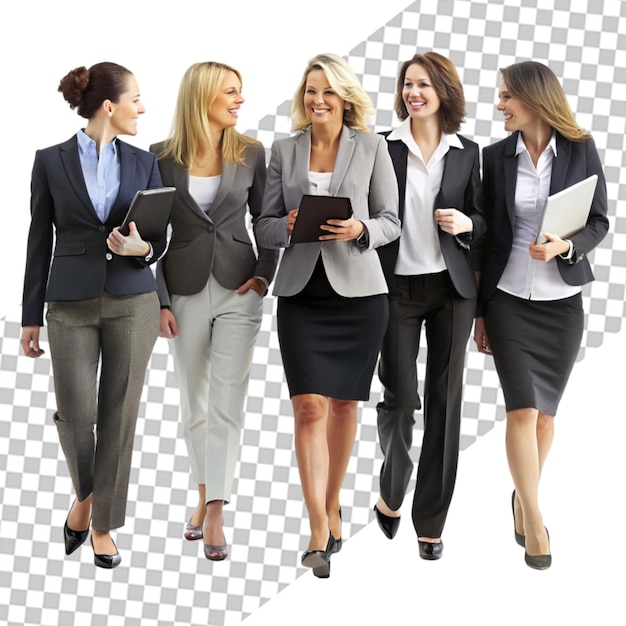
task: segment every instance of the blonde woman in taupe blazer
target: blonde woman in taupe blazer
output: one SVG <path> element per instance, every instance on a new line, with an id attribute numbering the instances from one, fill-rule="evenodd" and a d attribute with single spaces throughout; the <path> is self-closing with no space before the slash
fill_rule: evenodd
<path id="1" fill-rule="evenodd" d="M 300 562 L 322 579 L 330 575 L 330 555 L 341 549 L 341 510 L 339 496 L 355 437 L 358 400 L 368 400 L 373 373 L 387 321 L 388 310 L 385 279 L 375 248 L 399 237 L 398 195 L 393 166 L 383 137 L 369 133 L 366 120 L 372 104 L 350 67 L 340 56 L 325 54 L 310 60 L 293 100 L 292 115 L 297 135 L 273 143 L 262 213 L 254 229 L 260 245 L 285 249 L 273 294 L 278 295 L 278 332 L 282 358 L 295 416 L 295 446 L 304 498 L 310 516 L 311 538 Z M 353 215 L 349 220 L 331 220 L 322 228 L 328 232 L 317 242 L 290 245 L 289 241 L 303 194 L 346 196 L 352 201 Z"/>
<path id="2" fill-rule="evenodd" d="M 169 338 L 181 395 L 181 417 L 193 478 L 198 485 L 199 500 L 183 535 L 189 540 L 203 539 L 205 556 L 211 560 L 222 560 L 228 557 L 229 549 L 223 530 L 223 505 L 230 500 L 244 414 L 244 404 L 254 347 L 262 316 L 262 298 L 273 277 L 278 257 L 277 251 L 259 248 L 257 257 L 245 223 L 249 211 L 253 224 L 259 216 L 266 173 L 264 147 L 259 143 L 235 131 L 238 110 L 243 102 L 240 72 L 222 63 L 204 62 L 192 65 L 182 78 L 172 136 L 168 140 L 150 147 L 156 154 L 164 184 L 176 187 L 171 223 L 172 234 L 167 253 L 159 263 L 157 272 L 161 302 L 161 335 Z"/>

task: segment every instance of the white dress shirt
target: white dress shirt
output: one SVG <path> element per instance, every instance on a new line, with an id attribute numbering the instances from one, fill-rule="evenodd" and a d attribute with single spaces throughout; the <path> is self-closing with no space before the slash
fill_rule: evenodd
<path id="1" fill-rule="evenodd" d="M 520 133 L 517 138 L 516 155 L 518 167 L 516 187 L 513 244 L 507 264 L 498 284 L 499 289 L 517 297 L 533 300 L 555 300 L 569 297 L 581 291 L 581 287 L 568 285 L 563 280 L 558 270 L 556 257 L 547 262 L 532 259 L 529 252 L 529 247 L 533 239 L 537 236 L 546 202 L 549 194 L 553 161 L 557 157 L 556 136 L 554 131 L 550 142 L 539 158 L 536 169 Z"/>
<path id="2" fill-rule="evenodd" d="M 463 145 L 456 134 L 442 135 L 439 143 L 428 163 L 425 163 L 420 149 L 411 133 L 409 117 L 400 126 L 389 134 L 388 140 L 402 140 L 408 149 L 405 203 L 401 235 L 399 245 L 399 251 L 394 273 L 401 275 L 415 275 L 437 273 L 447 269 L 440 245 L 438 227 L 434 215 L 434 208 L 450 208 L 433 206 L 440 190 L 446 155 L 451 147 L 463 149 Z"/>

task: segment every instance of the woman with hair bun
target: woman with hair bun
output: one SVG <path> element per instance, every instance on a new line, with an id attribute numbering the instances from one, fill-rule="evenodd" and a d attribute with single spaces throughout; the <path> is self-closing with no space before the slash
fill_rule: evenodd
<path id="1" fill-rule="evenodd" d="M 149 266 L 165 251 L 165 234 L 160 241 L 144 241 L 134 222 L 130 224 L 127 237 L 118 230 L 137 190 L 162 186 L 155 156 L 119 140 L 118 135 L 136 135 L 138 117 L 145 112 L 134 75 L 127 69 L 115 63 L 103 62 L 88 68 L 79 66 L 62 78 L 58 89 L 73 109 L 88 122 L 85 128 L 63 143 L 37 151 L 32 172 L 31 216 L 24 284 L 21 344 L 26 357 L 41 357 L 40 336 L 45 302 L 57 407 L 54 420 L 76 494 L 64 526 L 65 551 L 69 556 L 88 538 L 90 526 L 95 565 L 111 569 L 122 561 L 110 532 L 124 524 L 133 440 L 146 368 L 159 330 L 159 304 L 154 276 Z"/>

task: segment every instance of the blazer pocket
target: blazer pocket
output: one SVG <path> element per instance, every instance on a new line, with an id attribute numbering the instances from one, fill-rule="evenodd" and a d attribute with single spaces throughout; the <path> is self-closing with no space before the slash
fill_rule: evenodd
<path id="1" fill-rule="evenodd" d="M 54 257 L 69 256 L 85 254 L 86 250 L 86 245 L 83 243 L 57 243 L 54 253 Z"/>
<path id="2" fill-rule="evenodd" d="M 246 237 L 246 238 L 236 235 L 233 232 L 232 236 L 233 240 L 237 242 L 251 246 L 252 246 L 252 242 L 249 237 Z"/>

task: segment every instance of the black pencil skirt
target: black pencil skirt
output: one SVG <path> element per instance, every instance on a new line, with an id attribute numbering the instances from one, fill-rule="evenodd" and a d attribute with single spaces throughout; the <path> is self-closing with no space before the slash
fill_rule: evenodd
<path id="1" fill-rule="evenodd" d="M 484 315 L 486 331 L 505 400 L 506 411 L 527 408 L 535 408 L 548 415 L 555 415 L 580 348 L 584 325 L 584 316 L 581 293 L 563 299 L 548 301 L 535 301 L 519 298 L 498 290 L 493 298 L 486 303 Z"/>
<path id="2" fill-rule="evenodd" d="M 292 297 L 279 297 L 277 315 L 278 335 L 285 374 L 291 396 L 309 393 L 345 400 L 368 400 L 374 371 L 388 319 L 388 300 L 386 294 L 363 297 L 349 298 L 338 295 L 330 286 L 320 258 L 309 282 L 301 292 Z"/>

